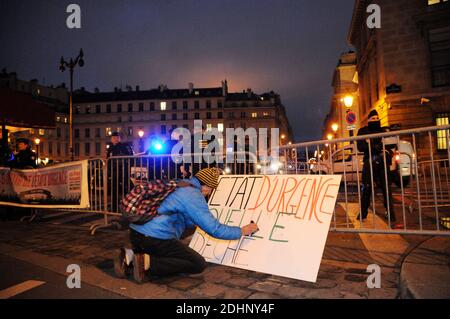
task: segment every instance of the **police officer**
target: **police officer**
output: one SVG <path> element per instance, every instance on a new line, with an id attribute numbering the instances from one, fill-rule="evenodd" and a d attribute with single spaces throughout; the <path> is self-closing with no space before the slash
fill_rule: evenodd
<path id="1" fill-rule="evenodd" d="M 129 160 L 125 159 L 108 160 L 108 181 L 112 204 L 111 209 L 114 213 L 118 211 L 119 203 L 123 196 L 127 194 L 132 185 L 132 184 L 129 178 Z M 133 156 L 134 154 L 132 147 L 127 144 L 121 143 L 121 138 L 119 132 L 113 132 L 111 136 L 111 143 L 109 146 L 107 153 L 107 158 L 122 156 Z"/>
<path id="2" fill-rule="evenodd" d="M 16 140 L 18 151 L 15 155 L 13 160 L 9 163 L 12 168 L 22 169 L 35 168 L 37 167 L 36 162 L 36 156 L 35 152 L 31 148 L 31 144 L 29 139 L 23 138 L 19 138 Z"/>
<path id="3" fill-rule="evenodd" d="M 111 138 L 111 143 L 108 149 L 107 154 L 107 158 L 109 158 L 112 156 L 130 156 L 135 155 L 131 146 L 127 144 L 121 143 L 121 138 L 119 132 L 113 132 Z"/>
<path id="4" fill-rule="evenodd" d="M 366 219 L 368 212 L 368 208 L 370 204 L 370 199 L 372 192 L 372 184 L 370 169 L 370 162 L 372 162 L 372 168 L 374 183 L 382 190 L 384 201 L 384 206 L 386 210 L 385 217 L 389 216 L 387 209 L 388 209 L 387 197 L 389 201 L 390 221 L 395 222 L 395 217 L 391 187 L 390 172 L 389 168 L 392 162 L 392 154 L 391 147 L 385 145 L 385 152 L 383 156 L 383 145 L 382 138 L 375 138 L 370 140 L 370 155 L 369 152 L 369 144 L 364 140 L 359 140 L 357 143 L 358 150 L 364 153 L 364 162 L 362 174 L 362 187 L 361 210 L 357 218 L 358 219 Z M 387 127 L 381 127 L 379 116 L 376 110 L 372 110 L 369 114 L 368 125 L 358 130 L 358 136 L 381 133 L 389 131 Z M 386 165 L 387 172 L 384 170 Z M 386 163 L 384 163 L 384 158 L 386 159 Z M 386 181 L 385 176 L 387 176 L 387 184 Z"/>

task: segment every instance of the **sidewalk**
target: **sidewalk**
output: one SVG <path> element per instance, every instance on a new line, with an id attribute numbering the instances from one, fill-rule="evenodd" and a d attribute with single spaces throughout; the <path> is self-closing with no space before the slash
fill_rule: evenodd
<path id="1" fill-rule="evenodd" d="M 401 271 L 401 280 L 400 289 L 402 298 L 429 299 L 450 299 L 450 238 L 446 237 L 434 237 L 425 241 L 410 253 L 404 260 Z"/>
<path id="2" fill-rule="evenodd" d="M 141 286 L 132 281 L 115 278 L 113 272 L 113 257 L 116 249 L 128 241 L 127 231 L 99 231 L 95 236 L 90 236 L 86 228 L 75 226 L 52 225 L 45 223 L 0 222 L 0 254 L 30 263 L 66 276 L 66 269 L 69 264 L 79 264 L 82 270 L 82 281 L 86 283 L 126 297 L 135 298 L 232 298 L 240 299 L 253 298 L 395 298 L 398 296 L 400 267 L 404 252 L 368 252 L 357 234 L 342 234 L 330 233 L 325 250 L 317 281 L 312 283 L 234 268 L 210 264 L 202 274 L 194 275 L 182 275 L 165 278 L 153 278 Z M 382 287 L 378 289 L 369 289 L 365 283 L 369 274 L 365 271 L 369 263 L 380 263 L 382 274 Z"/>

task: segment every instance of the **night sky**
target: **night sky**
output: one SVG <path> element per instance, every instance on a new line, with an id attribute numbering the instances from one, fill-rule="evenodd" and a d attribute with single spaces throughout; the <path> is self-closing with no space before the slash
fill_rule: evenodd
<path id="1" fill-rule="evenodd" d="M 153 88 L 165 83 L 170 88 L 187 88 L 190 81 L 197 87 L 220 86 L 220 81 L 226 78 L 229 84 L 229 91 L 240 91 L 251 87 L 255 93 L 261 93 L 272 90 L 280 94 L 296 136 L 296 142 L 319 138 L 323 120 L 330 107 L 332 74 L 341 53 L 350 50 L 346 38 L 351 18 L 354 0 L 147 0 L 84 0 L 22 1 L 0 0 L 0 68 L 6 67 L 8 71 L 16 71 L 20 79 L 29 80 L 35 78 L 45 85 L 68 83 L 68 71 L 62 74 L 58 69 L 60 56 L 76 56 L 81 46 L 85 53 L 85 67 L 75 70 L 75 88 L 83 86 L 90 91 L 97 87 L 103 91 L 112 91 L 115 86 L 139 85 L 141 90 Z M 66 7 L 71 3 L 80 4 L 82 14 L 82 29 L 68 29 L 66 25 Z"/>

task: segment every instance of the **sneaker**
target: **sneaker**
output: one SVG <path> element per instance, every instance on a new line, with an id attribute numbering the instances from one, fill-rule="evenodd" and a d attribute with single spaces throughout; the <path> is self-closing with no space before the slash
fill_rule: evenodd
<path id="1" fill-rule="evenodd" d="M 114 269 L 115 275 L 119 278 L 126 278 L 130 275 L 132 271 L 132 267 L 126 263 L 125 250 L 124 248 L 121 248 L 116 255 L 114 261 Z"/>
<path id="2" fill-rule="evenodd" d="M 145 267 L 144 254 L 140 253 L 135 253 L 133 259 L 133 276 L 135 281 L 139 283 L 143 283 L 145 278 Z"/>

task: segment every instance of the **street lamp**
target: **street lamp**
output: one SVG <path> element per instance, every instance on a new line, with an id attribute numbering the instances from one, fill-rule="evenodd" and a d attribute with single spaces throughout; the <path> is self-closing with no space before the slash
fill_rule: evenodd
<path id="1" fill-rule="evenodd" d="M 71 156 L 71 161 L 75 160 L 74 159 L 73 138 L 73 71 L 76 65 L 83 67 L 84 65 L 84 54 L 81 48 L 78 56 L 74 59 L 70 58 L 68 63 L 62 56 L 60 60 L 60 65 L 59 69 L 63 72 L 65 71 L 66 67 L 69 68 L 70 74 L 70 90 L 69 121 L 69 145 Z"/>
<path id="2" fill-rule="evenodd" d="M 35 141 L 36 149 L 36 165 L 39 165 L 39 148 L 40 140 L 39 138 L 35 138 L 34 143 Z"/>
<path id="3" fill-rule="evenodd" d="M 336 132 L 337 132 L 339 127 L 337 123 L 333 123 L 331 126 L 333 132 L 336 134 Z"/>
<path id="4" fill-rule="evenodd" d="M 346 95 L 343 99 L 344 105 L 349 108 L 352 107 L 354 99 L 355 98 L 351 95 Z"/>
<path id="5" fill-rule="evenodd" d="M 333 139 L 333 135 L 332 134 L 328 134 L 327 137 L 328 140 L 332 140 Z"/>
<path id="6" fill-rule="evenodd" d="M 140 137 L 139 142 L 140 152 L 143 152 L 143 141 L 142 139 L 144 135 L 144 131 L 143 130 L 139 130 L 138 133 L 139 139 Z"/>

